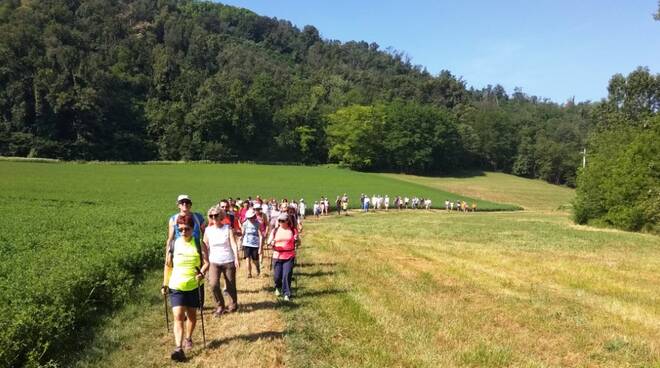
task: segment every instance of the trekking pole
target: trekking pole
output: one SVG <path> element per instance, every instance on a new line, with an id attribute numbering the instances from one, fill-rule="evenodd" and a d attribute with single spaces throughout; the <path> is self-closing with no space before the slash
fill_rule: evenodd
<path id="1" fill-rule="evenodd" d="M 294 267 L 292 267 L 292 273 L 294 268 L 297 268 L 295 266 L 298 265 L 302 265 L 299 258 L 300 256 L 300 248 L 298 248 L 296 253 L 296 257 L 294 257 L 294 262 Z M 293 275 L 296 292 L 296 295 L 298 292 L 298 281 L 299 275 Z"/>
<path id="2" fill-rule="evenodd" d="M 201 291 L 201 287 L 200 280 L 197 280 L 198 289 L 199 305 L 200 314 L 202 327 L 203 341 L 203 345 L 204 349 L 206 347 L 205 330 L 204 320 L 203 313 L 203 303 Z M 196 270 L 199 275 L 201 273 L 199 268 L 195 267 Z"/>
<path id="3" fill-rule="evenodd" d="M 165 293 L 163 293 L 164 306 L 164 310 L 166 319 L 166 328 L 168 333 L 170 332 L 169 329 L 169 318 L 168 311 L 167 298 L 167 294 Z"/>

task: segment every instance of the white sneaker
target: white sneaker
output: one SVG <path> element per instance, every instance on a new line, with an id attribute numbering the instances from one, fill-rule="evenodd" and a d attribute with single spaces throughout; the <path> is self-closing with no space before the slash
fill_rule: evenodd
<path id="1" fill-rule="evenodd" d="M 275 296 L 279 297 L 281 294 L 280 290 L 277 288 L 275 288 L 275 293 L 274 291 Z"/>
<path id="2" fill-rule="evenodd" d="M 283 300 L 288 302 L 289 300 L 290 302 L 290 297 L 287 295 L 285 295 L 283 299 Z"/>

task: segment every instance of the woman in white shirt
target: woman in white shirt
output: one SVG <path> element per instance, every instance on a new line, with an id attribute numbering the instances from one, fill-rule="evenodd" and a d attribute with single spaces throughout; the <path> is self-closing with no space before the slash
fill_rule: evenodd
<path id="1" fill-rule="evenodd" d="M 223 224 L 222 220 L 225 216 L 225 211 L 215 206 L 208 210 L 209 225 L 205 231 L 203 241 L 206 247 L 209 257 L 210 266 L 209 271 L 209 285 L 212 291 L 216 305 L 216 309 L 213 314 L 216 318 L 226 312 L 233 312 L 237 310 L 238 306 L 237 301 L 236 270 L 239 266 L 239 262 L 237 244 L 232 230 L 230 224 Z M 226 289 L 232 301 L 228 308 L 225 308 L 225 303 L 220 285 L 220 276 L 224 277 Z"/>

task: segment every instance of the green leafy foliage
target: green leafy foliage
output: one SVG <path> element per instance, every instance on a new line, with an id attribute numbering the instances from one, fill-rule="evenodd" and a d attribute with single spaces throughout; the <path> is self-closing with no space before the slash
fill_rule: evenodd
<path id="1" fill-rule="evenodd" d="M 589 141 L 590 154 L 586 168 L 580 172 L 575 205 L 575 220 L 579 223 L 600 223 L 628 230 L 644 230 L 656 233 L 660 232 L 658 225 L 660 217 L 660 120 L 658 113 L 660 102 L 660 75 L 651 75 L 647 69 L 640 68 L 631 73 L 627 78 L 617 75 L 610 82 L 610 98 L 596 111 L 600 129 Z"/>
<path id="2" fill-rule="evenodd" d="M 446 70 L 432 76 L 421 66 L 412 64 L 405 53 L 366 42 L 323 40 L 314 26 L 296 27 L 288 21 L 259 16 L 247 10 L 209 2 L 189 0 L 153 1 L 149 0 L 83 1 L 52 0 L 27 2 L 3 1 L 0 15 L 0 155 L 75 160 L 164 160 L 259 161 L 319 163 L 340 162 L 357 169 L 433 173 L 479 168 L 544 179 L 554 183 L 574 185 L 577 147 L 582 148 L 589 126 L 585 122 L 590 104 L 561 106 L 517 91 L 510 97 L 501 86 L 466 90 L 466 82 Z M 367 107 L 386 115 L 379 138 L 376 131 L 342 132 L 339 120 L 355 105 Z M 339 139 L 353 145 L 357 134 L 370 134 L 360 151 L 336 145 Z M 557 135 L 564 128 L 574 129 L 574 136 Z"/>

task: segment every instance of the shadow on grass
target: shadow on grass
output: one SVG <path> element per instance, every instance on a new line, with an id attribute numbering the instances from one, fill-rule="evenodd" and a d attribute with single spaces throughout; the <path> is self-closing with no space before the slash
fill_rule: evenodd
<path id="1" fill-rule="evenodd" d="M 479 169 L 470 169 L 448 173 L 444 172 L 438 172 L 416 173 L 406 173 L 399 171 L 394 170 L 388 171 L 379 171 L 383 173 L 394 174 L 414 175 L 422 177 L 431 177 L 454 178 L 469 178 L 481 176 L 485 176 L 484 171 Z"/>
<path id="2" fill-rule="evenodd" d="M 279 303 L 272 301 L 259 301 L 261 302 L 243 303 L 239 302 L 239 306 L 238 313 L 247 313 L 258 310 L 265 309 L 273 309 L 277 307 Z"/>
<path id="3" fill-rule="evenodd" d="M 276 339 L 282 339 L 284 336 L 284 332 L 274 331 L 265 331 L 260 333 L 246 334 L 238 335 L 220 339 L 215 339 L 211 341 L 207 344 L 207 349 L 217 349 L 223 345 L 235 340 L 241 340 L 250 342 L 254 342 L 263 339 L 275 340 Z"/>
<path id="4" fill-rule="evenodd" d="M 334 266 L 338 265 L 336 263 L 332 262 L 315 262 L 317 263 L 311 262 L 313 263 L 305 263 L 297 265 L 296 264 L 296 268 L 300 268 L 317 267 Z"/>
<path id="5" fill-rule="evenodd" d="M 335 289 L 313 290 L 308 291 L 303 287 L 298 288 L 294 288 L 295 292 L 295 299 L 302 299 L 327 296 L 343 294 L 347 293 L 347 290 L 341 289 Z"/>
<path id="6" fill-rule="evenodd" d="M 293 278 L 297 277 L 295 276 L 306 277 L 315 277 L 330 276 L 335 275 L 336 272 L 332 271 L 317 271 L 313 272 L 294 272 Z"/>

